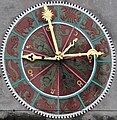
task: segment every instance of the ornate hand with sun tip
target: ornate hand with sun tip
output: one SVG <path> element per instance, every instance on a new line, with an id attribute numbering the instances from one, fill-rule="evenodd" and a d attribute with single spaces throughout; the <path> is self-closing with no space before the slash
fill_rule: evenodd
<path id="1" fill-rule="evenodd" d="M 58 48 L 57 42 L 55 36 L 54 29 L 53 31 L 53 26 L 51 21 L 54 14 L 53 14 L 51 10 L 50 11 L 46 5 L 44 7 L 44 12 L 42 12 L 43 17 L 42 18 L 46 20 L 47 21 L 48 21 L 49 28 L 51 33 L 52 38 L 55 49 L 56 53 L 54 54 L 59 55 L 61 53 Z"/>

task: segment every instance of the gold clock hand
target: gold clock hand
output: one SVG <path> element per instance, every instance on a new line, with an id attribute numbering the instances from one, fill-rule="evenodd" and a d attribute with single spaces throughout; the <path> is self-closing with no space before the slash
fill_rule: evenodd
<path id="1" fill-rule="evenodd" d="M 33 53 L 30 54 L 24 55 L 21 57 L 24 59 L 30 60 L 28 61 L 34 62 L 36 60 L 61 60 L 63 58 L 60 56 L 51 57 L 37 56 Z"/>
<path id="2" fill-rule="evenodd" d="M 94 49 L 90 49 L 87 53 L 79 53 L 71 54 L 67 54 L 63 55 L 63 58 L 68 57 L 74 57 L 83 56 L 87 56 L 89 61 L 91 61 L 90 55 L 91 56 L 92 55 L 96 55 L 98 57 L 101 55 L 105 54 L 104 53 L 100 51 L 98 53 L 98 51 Z"/>
<path id="3" fill-rule="evenodd" d="M 76 38 L 71 42 L 70 42 L 69 46 L 60 54 L 63 55 L 69 50 L 69 49 L 75 45 L 75 42 L 79 41 L 78 40 L 78 38 Z"/>
<path id="4" fill-rule="evenodd" d="M 48 20 L 48 23 L 51 34 L 54 46 L 55 47 L 56 55 L 59 55 L 61 53 L 58 48 L 57 42 L 55 36 L 52 23 L 51 21 L 52 19 L 53 14 L 54 15 L 51 10 L 50 11 L 46 5 L 44 7 L 44 12 L 42 12 L 43 17 L 42 18 L 46 20 L 47 22 Z"/>

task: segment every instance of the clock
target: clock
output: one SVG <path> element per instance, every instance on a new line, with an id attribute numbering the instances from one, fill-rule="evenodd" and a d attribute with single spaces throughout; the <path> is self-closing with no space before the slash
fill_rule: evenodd
<path id="1" fill-rule="evenodd" d="M 48 2 L 34 5 L 23 12 L 15 18 L 7 30 L 5 34 L 4 39 L 1 46 L 1 68 L 3 73 L 3 77 L 9 89 L 14 97 L 24 106 L 35 113 L 48 117 L 53 118 L 68 118 L 77 116 L 85 113 L 90 110 L 99 103 L 105 96 L 109 90 L 115 73 L 116 63 L 115 53 L 114 46 L 112 40 L 102 22 L 91 13 L 87 10 L 79 6 L 74 4 L 60 1 Z"/>

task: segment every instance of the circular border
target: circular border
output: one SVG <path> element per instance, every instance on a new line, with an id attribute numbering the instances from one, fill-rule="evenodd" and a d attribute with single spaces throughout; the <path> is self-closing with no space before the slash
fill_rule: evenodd
<path id="1" fill-rule="evenodd" d="M 62 96 L 59 96 L 59 99 L 66 99 L 76 96 L 76 95 L 81 93 L 82 91 L 88 87 L 91 82 L 91 80 L 94 76 L 96 71 L 97 64 L 96 60 L 96 56 L 94 54 L 94 63 L 91 75 L 88 80 L 86 84 L 79 90 L 71 94 L 64 96 L 66 95 Z M 22 69 L 27 82 L 28 82 L 30 86 L 42 95 L 49 98 L 49 97 L 53 99 L 58 99 L 58 96 L 56 96 L 45 93 L 37 88 L 32 84 L 27 76 L 23 66 L 23 62 L 22 61 L 24 60 L 21 59 L 21 67 Z M 31 33 L 26 39 L 23 44 L 22 49 L 24 49 L 24 47 L 27 41 L 34 32 L 36 32 L 36 30 L 40 29 L 42 26 L 39 26 L 39 27 L 32 31 Z M 93 50 L 94 48 L 94 47 L 88 38 L 83 32 L 84 31 L 82 31 L 76 27 L 74 28 L 83 34 L 83 35 L 87 40 L 92 48 Z M 57 22 L 53 22 L 53 24 L 61 24 L 66 25 L 72 27 L 74 27 L 72 25 L 65 23 Z M 21 53 L 21 57 L 23 52 L 23 50 Z M 44 25 L 43 26 L 44 26 L 48 25 L 46 24 Z"/>
<path id="2" fill-rule="evenodd" d="M 3 74 L 3 77 L 5 81 L 7 86 L 12 94 L 16 99 L 17 100 L 24 106 L 29 110 L 33 111 L 33 112 L 38 114 L 41 115 L 51 118 L 69 118 L 78 116 L 83 114 L 87 112 L 93 108 L 102 101 L 103 98 L 105 97 L 109 90 L 111 86 L 112 82 L 113 81 L 116 69 L 116 55 L 113 43 L 111 38 L 107 30 L 100 20 L 94 15 L 86 9 L 81 7 L 78 5 L 71 3 L 70 3 L 63 1 L 53 1 L 49 2 L 46 2 L 38 4 L 35 5 L 31 7 L 26 10 L 25 10 L 15 18 L 8 28 L 5 34 L 1 45 L 0 58 L 1 70 Z M 40 111 L 34 108 L 28 104 L 21 98 L 19 97 L 11 85 L 7 76 L 6 70 L 4 66 L 4 55 L 5 47 L 8 37 L 9 36 L 11 32 L 14 27 L 18 22 L 20 20 L 26 15 L 32 11 L 34 11 L 36 9 L 43 7 L 45 4 L 51 6 L 54 4 L 55 5 L 61 5 L 66 6 L 77 9 L 78 10 L 82 12 L 87 15 L 95 21 L 101 29 L 105 35 L 108 41 L 110 48 L 111 52 L 112 64 L 111 72 L 105 89 L 99 97 L 91 104 L 81 111 L 75 112 L 70 114 L 58 115 L 48 113 Z"/>

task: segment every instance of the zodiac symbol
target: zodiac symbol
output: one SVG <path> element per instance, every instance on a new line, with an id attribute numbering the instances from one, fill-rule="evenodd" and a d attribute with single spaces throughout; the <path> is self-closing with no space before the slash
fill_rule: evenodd
<path id="1" fill-rule="evenodd" d="M 83 87 L 84 83 L 83 85 L 82 81 L 78 80 L 77 83 L 77 84 L 80 88 Z"/>
<path id="2" fill-rule="evenodd" d="M 46 29 L 46 31 L 50 31 L 49 26 L 47 26 Z"/>
<path id="3" fill-rule="evenodd" d="M 33 76 L 33 70 L 29 69 L 28 72 L 28 73 L 32 78 Z"/>
<path id="4" fill-rule="evenodd" d="M 31 45 L 27 45 L 26 47 L 27 49 L 32 48 L 33 50 L 33 47 Z"/>
<path id="5" fill-rule="evenodd" d="M 55 89 L 51 89 L 51 94 L 54 94 L 55 93 Z"/>
<path id="6" fill-rule="evenodd" d="M 89 63 L 91 63 L 93 58 L 92 56 L 88 56 Z"/>
<path id="7" fill-rule="evenodd" d="M 74 35 L 74 36 L 78 36 L 78 32 L 76 31 Z"/>

